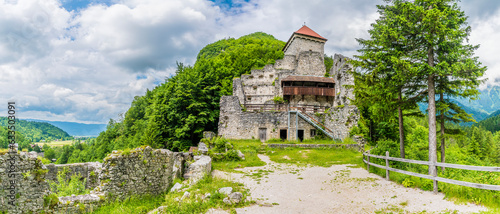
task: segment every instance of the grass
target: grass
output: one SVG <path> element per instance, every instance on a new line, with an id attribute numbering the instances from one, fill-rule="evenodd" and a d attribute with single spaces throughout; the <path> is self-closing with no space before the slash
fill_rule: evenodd
<path id="1" fill-rule="evenodd" d="M 61 147 L 65 145 L 71 145 L 73 144 L 73 140 L 67 140 L 65 141 L 52 141 L 48 143 L 44 142 L 40 142 L 36 143 L 34 143 L 40 147 L 43 147 L 44 144 L 47 144 L 49 146 L 55 147 L 53 146 Z"/>
<path id="2" fill-rule="evenodd" d="M 268 150 L 267 154 L 272 161 L 280 163 L 289 163 L 302 165 L 306 165 L 308 164 L 316 166 L 329 167 L 333 165 L 340 164 L 353 164 L 359 167 L 363 167 L 362 157 L 361 153 L 351 150 L 346 149 L 328 148 L 307 149 L 295 148 L 287 148 L 281 149 Z"/>
<path id="3" fill-rule="evenodd" d="M 244 207 L 254 202 L 244 200 L 249 193 L 247 189 L 245 189 L 243 184 L 229 181 L 223 179 L 213 178 L 208 176 L 196 184 L 185 190 L 191 193 L 191 197 L 184 199 L 181 203 L 179 200 L 185 192 L 183 191 L 166 194 L 164 203 L 162 204 L 168 206 L 167 213 L 178 214 L 189 213 L 206 213 L 211 208 L 218 208 L 228 210 L 238 207 Z M 243 195 L 243 200 L 238 204 L 228 205 L 222 202 L 226 196 L 216 191 L 223 187 L 232 187 L 234 192 L 241 192 Z M 202 199 L 202 197 L 207 193 L 211 194 L 210 198 Z"/>
<path id="4" fill-rule="evenodd" d="M 326 139 L 306 139 L 302 141 L 292 140 L 271 139 L 270 139 L 265 142 L 268 144 L 350 144 L 357 143 L 351 140 L 347 140 L 347 139 L 343 141 L 338 140 Z"/>
<path id="5" fill-rule="evenodd" d="M 206 177 L 196 184 L 187 188 L 182 191 L 154 196 L 150 195 L 137 196 L 133 196 L 123 201 L 115 201 L 104 205 L 90 213 L 99 214 L 127 214 L 131 213 L 138 214 L 143 214 L 148 212 L 161 206 L 168 206 L 166 213 L 178 214 L 205 213 L 211 208 L 220 208 L 225 210 L 229 210 L 238 207 L 246 206 L 254 202 L 245 200 L 248 194 L 248 190 L 244 188 L 243 184 L 215 178 Z M 243 193 L 243 201 L 238 204 L 230 205 L 223 203 L 223 200 L 226 196 L 217 192 L 221 187 L 232 187 L 234 192 L 239 192 Z M 183 195 L 185 191 L 190 192 L 191 196 L 181 201 L 179 200 Z M 201 199 L 206 193 L 210 193 L 211 197 L 204 200 Z M 178 179 L 174 183 L 179 181 Z"/>
<path id="6" fill-rule="evenodd" d="M 257 155 L 260 152 L 264 152 L 264 148 L 262 144 L 259 140 L 230 140 L 230 143 L 232 143 L 236 149 L 240 150 L 245 156 L 245 160 L 237 161 L 217 161 L 212 162 L 213 169 L 230 172 L 239 172 L 233 169 L 248 167 L 260 166 L 264 166 L 266 163 L 260 160 Z"/>
<path id="7" fill-rule="evenodd" d="M 153 196 L 149 195 L 137 196 L 133 196 L 125 200 L 121 201 L 115 201 L 104 205 L 99 208 L 91 213 L 98 214 L 126 214 L 130 213 L 139 214 L 143 214 L 148 212 L 160 206 L 165 200 L 165 194 L 161 195 Z"/>
<path id="8" fill-rule="evenodd" d="M 444 193 L 446 199 L 453 201 L 458 204 L 474 203 L 475 204 L 483 205 L 496 212 L 483 212 L 486 213 L 500 213 L 500 192 L 467 187 L 439 182 L 438 185 L 438 191 Z M 431 180 L 420 178 L 399 173 L 395 172 L 390 172 L 390 179 L 395 182 L 401 184 L 406 187 L 415 187 L 424 190 L 428 191 L 432 191 L 433 188 Z M 370 172 L 385 177 L 385 170 L 370 166 Z M 449 170 L 454 170 L 452 169 L 446 169 Z"/>

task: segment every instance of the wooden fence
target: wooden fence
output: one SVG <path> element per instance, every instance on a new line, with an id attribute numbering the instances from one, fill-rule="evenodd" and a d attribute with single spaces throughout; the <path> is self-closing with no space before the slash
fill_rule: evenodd
<path id="1" fill-rule="evenodd" d="M 404 174 L 423 178 L 433 180 L 434 186 L 434 193 L 437 193 L 437 181 L 441 182 L 475 188 L 500 191 L 500 185 L 495 185 L 483 184 L 461 181 L 434 176 L 416 173 L 398 169 L 392 168 L 389 165 L 389 160 L 394 161 L 410 163 L 424 165 L 431 167 L 440 167 L 460 169 L 478 171 L 496 172 L 500 172 L 500 167 L 491 167 L 479 166 L 463 165 L 444 163 L 435 162 L 435 163 L 428 161 L 423 161 L 390 157 L 388 151 L 386 151 L 386 156 L 381 156 L 370 154 L 369 150 L 368 152 L 363 153 L 363 160 L 367 165 L 368 172 L 370 165 L 387 170 L 386 171 L 386 180 L 389 180 L 389 171 L 392 171 Z M 373 163 L 370 162 L 370 157 L 384 159 L 386 164 L 384 166 Z"/>

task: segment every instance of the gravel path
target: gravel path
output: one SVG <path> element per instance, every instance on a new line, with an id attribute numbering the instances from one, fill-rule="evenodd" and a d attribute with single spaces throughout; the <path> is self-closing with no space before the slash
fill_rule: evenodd
<path id="1" fill-rule="evenodd" d="M 372 213 L 379 211 L 411 213 L 418 212 L 436 213 L 457 211 L 457 213 L 473 213 L 487 210 L 487 208 L 473 204 L 463 205 L 458 205 L 444 199 L 444 194 L 440 193 L 435 195 L 431 192 L 417 189 L 407 188 L 389 181 L 377 175 L 368 173 L 364 168 L 351 168 L 347 165 L 335 165 L 327 168 L 321 167 L 301 167 L 291 164 L 281 164 L 270 161 L 269 157 L 259 154 L 259 158 L 266 162 L 267 166 L 257 167 L 251 167 L 240 169 L 243 173 L 228 173 L 215 170 L 212 175 L 243 183 L 250 189 L 251 199 L 257 201 L 257 205 L 236 209 L 237 213 L 363 213 Z M 207 213 L 227 213 L 221 210 L 211 210 Z"/>

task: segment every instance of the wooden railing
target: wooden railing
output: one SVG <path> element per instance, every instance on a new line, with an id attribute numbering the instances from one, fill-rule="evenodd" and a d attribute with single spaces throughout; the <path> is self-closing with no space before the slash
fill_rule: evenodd
<path id="1" fill-rule="evenodd" d="M 416 164 L 425 165 L 432 167 L 440 167 L 460 169 L 478 171 L 496 172 L 500 172 L 500 167 L 491 167 L 479 166 L 463 165 L 444 163 L 414 160 L 391 157 L 389 157 L 389 153 L 390 152 L 386 151 L 386 156 L 381 156 L 370 154 L 368 150 L 368 152 L 363 153 L 363 160 L 367 165 L 368 172 L 370 165 L 387 170 L 386 171 L 386 180 L 389 180 L 389 171 L 392 171 L 412 176 L 433 180 L 434 186 L 434 193 L 437 193 L 437 181 L 447 183 L 469 187 L 489 190 L 493 190 L 500 191 L 500 185 L 495 185 L 483 184 L 461 181 L 434 176 L 416 173 L 398 169 L 392 168 L 389 165 L 389 160 Z M 386 164 L 385 166 L 380 165 L 370 162 L 370 157 L 384 159 Z M 365 161 L 365 156 L 367 157 Z"/>
<path id="2" fill-rule="evenodd" d="M 335 89 L 333 88 L 312 87 L 302 86 L 284 86 L 283 89 L 283 95 L 309 95 L 328 96 L 335 96 Z"/>
<path id="3" fill-rule="evenodd" d="M 300 111 L 305 113 L 307 112 L 314 113 L 319 112 L 317 113 L 322 113 L 326 111 L 329 107 L 324 106 L 306 105 L 300 105 L 288 106 L 288 104 L 245 104 L 244 106 L 247 111 L 284 111 L 295 110 Z"/>

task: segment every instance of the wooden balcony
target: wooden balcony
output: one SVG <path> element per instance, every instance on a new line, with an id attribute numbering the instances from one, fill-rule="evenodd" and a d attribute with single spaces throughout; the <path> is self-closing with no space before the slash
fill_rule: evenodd
<path id="1" fill-rule="evenodd" d="M 298 86 L 283 86 L 283 95 L 308 95 L 327 96 L 335 96 L 335 89 L 333 88 L 316 87 Z"/>

